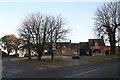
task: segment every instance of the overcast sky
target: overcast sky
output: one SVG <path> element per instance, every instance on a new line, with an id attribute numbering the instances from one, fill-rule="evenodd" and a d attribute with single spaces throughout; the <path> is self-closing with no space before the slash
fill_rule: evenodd
<path id="1" fill-rule="evenodd" d="M 17 30 L 20 26 L 20 25 L 25 17 L 30 14 L 33 13 L 37 12 L 41 12 L 49 15 L 53 15 L 57 16 L 57 15 L 61 14 L 64 19 L 65 19 L 66 23 L 65 27 L 69 27 L 71 30 L 69 34 L 68 35 L 68 41 L 70 40 L 75 43 L 81 42 L 85 42 L 89 40 L 87 39 L 91 39 L 95 38 L 93 31 L 94 24 L 94 20 L 93 20 L 97 7 L 101 6 L 104 3 L 102 2 L 89 2 L 85 1 L 87 2 L 0 2 L 0 37 L 1 37 L 7 34 L 14 34 L 18 36 L 18 34 Z"/>

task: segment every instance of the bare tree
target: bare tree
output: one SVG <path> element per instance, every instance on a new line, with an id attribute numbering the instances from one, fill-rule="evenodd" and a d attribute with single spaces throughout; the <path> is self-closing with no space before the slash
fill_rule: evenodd
<path id="1" fill-rule="evenodd" d="M 108 3 L 104 3 L 104 5 L 98 8 L 97 9 L 96 14 L 94 20 L 95 18 L 95 25 L 94 30 L 95 30 L 98 37 L 104 36 L 104 38 L 105 38 L 109 41 L 111 49 L 111 54 L 114 54 L 115 52 L 115 48 L 117 40 L 116 39 L 116 33 L 117 29 L 120 25 L 120 2 L 110 2 Z"/>
<path id="2" fill-rule="evenodd" d="M 47 32 L 48 33 L 47 38 L 48 41 L 50 46 L 49 48 L 51 53 L 52 59 L 53 61 L 54 55 L 52 48 L 52 44 L 55 43 L 55 45 L 57 41 L 64 40 L 66 39 L 66 35 L 69 31 L 69 29 L 65 29 L 64 25 L 65 25 L 64 19 L 60 16 L 62 15 L 60 15 L 56 17 L 49 17 L 49 23 L 50 23 L 47 29 L 48 29 Z"/>
<path id="3" fill-rule="evenodd" d="M 22 25 L 23 26 L 19 29 L 21 38 L 26 39 L 27 40 L 28 48 L 29 55 L 32 55 L 31 54 L 30 50 L 31 46 L 30 44 L 33 44 L 34 45 L 34 49 L 37 51 L 38 55 L 38 59 L 40 60 L 43 52 L 44 50 L 45 37 L 46 33 L 45 33 L 47 21 L 45 21 L 45 18 L 47 20 L 47 18 L 43 17 L 43 15 L 41 15 L 37 13 L 38 14 L 33 14 L 27 17 L 26 18 L 23 22 Z M 29 57 L 30 60 L 30 56 Z"/>
<path id="4" fill-rule="evenodd" d="M 64 26 L 65 25 L 65 21 L 64 20 L 61 16 L 60 14 L 59 16 L 55 17 L 49 17 L 49 21 L 50 25 L 49 25 L 47 33 L 48 33 L 47 39 L 49 42 L 53 42 L 56 43 L 58 41 L 62 40 L 66 40 L 66 34 L 69 33 L 69 29 L 67 28 L 66 30 Z"/>
<path id="5" fill-rule="evenodd" d="M 31 24 L 28 18 L 27 19 L 23 21 L 21 28 L 19 30 L 20 37 L 21 41 L 25 42 L 24 43 L 24 47 L 25 45 L 28 50 L 28 55 L 29 53 L 28 59 L 31 59 L 31 53 L 30 48 L 31 34 L 30 33 L 31 27 L 30 23 Z"/>
<path id="6" fill-rule="evenodd" d="M 40 60 L 43 54 L 43 52 L 45 48 L 46 44 L 47 45 L 46 43 L 51 43 L 58 40 L 63 38 L 63 36 L 66 36 L 61 34 L 66 34 L 67 32 L 68 31 L 63 29 L 63 28 L 59 28 L 58 30 L 58 25 L 59 26 L 59 27 L 62 26 L 57 24 L 60 23 L 55 19 L 59 19 L 57 18 L 56 18 L 53 16 L 49 16 L 38 13 L 35 14 L 33 14 L 28 17 L 23 21 L 22 26 L 19 30 L 20 32 L 21 38 L 28 40 L 28 43 L 26 44 L 33 44 L 34 46 L 34 48 L 38 54 L 38 59 Z"/>

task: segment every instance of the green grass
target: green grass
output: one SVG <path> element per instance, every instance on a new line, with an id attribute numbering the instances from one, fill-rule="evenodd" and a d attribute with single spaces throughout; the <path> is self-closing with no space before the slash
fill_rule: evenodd
<path id="1" fill-rule="evenodd" d="M 27 60 L 29 58 L 27 57 L 23 57 L 21 58 L 10 58 L 11 61 L 20 61 Z M 42 59 L 45 59 L 43 60 L 47 59 L 51 59 L 51 56 L 42 56 Z M 54 56 L 54 59 L 59 59 L 63 56 Z M 37 57 L 30 57 L 33 59 L 37 59 Z"/>
<path id="2" fill-rule="evenodd" d="M 17 62 L 24 64 L 36 66 L 46 65 L 46 66 L 50 65 L 54 66 L 52 65 L 56 66 L 54 65 L 63 65 L 64 63 L 61 59 L 62 56 L 54 56 L 54 61 L 51 60 L 51 56 L 42 56 L 42 60 L 37 60 L 37 57 L 32 57 L 32 60 L 28 60 L 28 57 L 20 58 L 12 58 L 9 60 Z"/>
<path id="3" fill-rule="evenodd" d="M 89 62 L 94 61 L 103 60 L 113 58 L 118 57 L 118 55 L 114 54 L 116 55 L 102 55 L 90 56 L 81 56 L 82 59 Z"/>
<path id="4" fill-rule="evenodd" d="M 38 66 L 45 65 L 43 66 L 53 65 L 51 66 L 55 65 L 53 66 L 58 65 L 63 65 L 64 63 L 65 62 L 61 61 L 61 57 L 63 56 L 54 56 L 54 61 L 52 61 L 51 56 L 42 56 L 42 60 L 37 60 L 37 55 L 36 57 L 32 57 L 31 56 L 32 60 L 28 60 L 28 57 L 18 58 L 10 58 L 11 61 L 19 62 L 20 63 L 29 65 Z"/>
<path id="5" fill-rule="evenodd" d="M 48 65 L 54 66 L 59 65 L 67 65 L 67 63 L 65 63 L 65 60 L 63 60 L 62 56 L 54 56 L 54 61 L 51 60 L 51 56 L 42 56 L 42 60 L 37 60 L 37 57 L 32 57 L 32 60 L 28 60 L 28 57 L 20 58 L 10 58 L 11 61 L 19 62 L 25 64 L 37 66 L 45 65 L 49 66 Z M 104 60 L 117 57 L 119 56 L 116 54 L 113 55 L 100 55 L 96 56 L 98 55 L 94 56 L 80 56 L 81 60 L 89 62 L 100 61 L 100 60 Z"/>
<path id="6" fill-rule="evenodd" d="M 120 56 L 120 52 L 116 52 L 116 55 Z"/>
<path id="7" fill-rule="evenodd" d="M 27 57 L 23 57 L 21 58 L 11 58 L 8 60 L 15 61 L 20 61 L 28 59 Z"/>
<path id="8" fill-rule="evenodd" d="M 51 56 L 42 56 L 42 59 L 51 59 Z M 58 59 L 62 57 L 63 56 L 54 56 L 54 59 Z"/>

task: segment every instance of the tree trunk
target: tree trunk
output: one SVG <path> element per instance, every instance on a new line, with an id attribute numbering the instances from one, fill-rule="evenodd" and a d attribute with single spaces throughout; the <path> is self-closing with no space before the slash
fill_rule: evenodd
<path id="1" fill-rule="evenodd" d="M 28 49 L 28 55 L 29 53 L 28 60 L 31 60 L 31 55 L 30 46 Z"/>
<path id="2" fill-rule="evenodd" d="M 28 55 L 28 60 L 31 60 L 31 55 L 30 44 L 30 38 L 28 41 L 28 53 L 29 57 Z"/>
<path id="3" fill-rule="evenodd" d="M 52 62 L 54 59 L 54 51 L 52 51 Z"/>
<path id="4" fill-rule="evenodd" d="M 40 47 L 41 46 L 37 47 L 38 59 L 39 60 L 41 60 L 41 58 L 43 54 L 44 48 L 42 46 Z"/>
<path id="5" fill-rule="evenodd" d="M 54 51 L 52 49 L 53 45 L 52 47 L 53 42 L 52 44 L 51 42 L 50 47 L 50 51 L 52 62 L 54 59 Z"/>
<path id="6" fill-rule="evenodd" d="M 9 57 L 10 51 L 8 51 L 8 56 L 6 57 Z"/>
<path id="7" fill-rule="evenodd" d="M 111 54 L 115 54 L 115 43 L 113 42 L 111 42 L 111 47 L 110 45 L 111 50 Z"/>
<path id="8" fill-rule="evenodd" d="M 42 55 L 40 54 L 42 53 L 38 53 L 38 60 L 41 60 Z"/>
<path id="9" fill-rule="evenodd" d="M 39 51 L 38 54 L 38 60 L 41 60 L 43 53 L 43 51 Z"/>
<path id="10" fill-rule="evenodd" d="M 17 53 L 17 49 L 16 48 L 15 52 L 17 59 L 19 57 Z"/>
<path id="11" fill-rule="evenodd" d="M 110 38 L 110 42 L 111 54 L 115 54 L 115 43 L 116 45 L 115 37 L 115 33 L 111 34 Z"/>

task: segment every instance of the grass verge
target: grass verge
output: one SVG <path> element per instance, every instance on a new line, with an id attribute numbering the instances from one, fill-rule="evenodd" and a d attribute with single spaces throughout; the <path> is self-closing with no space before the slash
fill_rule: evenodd
<path id="1" fill-rule="evenodd" d="M 97 61 L 110 59 L 113 58 L 117 58 L 119 56 L 117 55 L 98 55 L 94 56 L 81 56 L 82 59 L 89 62 Z"/>
<path id="2" fill-rule="evenodd" d="M 58 67 L 62 66 L 66 66 L 71 65 L 69 66 L 80 65 L 85 63 L 89 63 L 99 61 L 107 60 L 112 58 L 116 58 L 119 56 L 117 55 L 100 55 L 98 56 L 80 56 L 80 59 L 74 59 L 70 58 L 73 56 L 65 56 L 67 57 L 60 56 L 56 56 L 54 57 L 54 61 L 51 60 L 51 56 L 42 56 L 42 60 L 37 60 L 37 57 L 32 57 L 32 60 L 28 60 L 28 58 L 27 57 L 23 58 L 12 58 L 9 60 L 13 61 L 28 65 L 33 66 L 38 66 L 36 67 L 41 66 L 43 66 L 48 68 L 52 67 L 56 67 L 60 66 Z"/>
<path id="3" fill-rule="evenodd" d="M 11 58 L 8 60 L 15 61 L 20 61 L 27 60 L 29 58 L 27 57 L 23 57 L 19 58 Z M 51 56 L 42 56 L 42 59 L 51 59 Z M 54 56 L 54 59 L 59 59 L 63 56 Z M 37 57 L 31 57 L 32 61 L 33 60 L 37 59 Z"/>
<path id="4" fill-rule="evenodd" d="M 54 56 L 54 61 L 51 60 L 51 56 L 42 56 L 42 60 L 37 60 L 37 57 L 32 57 L 32 59 L 30 60 L 28 60 L 28 57 L 18 58 L 12 58 L 9 60 L 21 63 L 35 66 L 48 65 L 62 65 L 63 63 L 63 61 L 61 59 L 62 56 Z"/>

